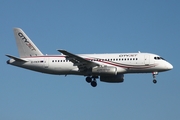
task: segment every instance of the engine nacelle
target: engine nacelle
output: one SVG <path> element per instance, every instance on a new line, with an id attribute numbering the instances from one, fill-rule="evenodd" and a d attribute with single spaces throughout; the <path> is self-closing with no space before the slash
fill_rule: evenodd
<path id="1" fill-rule="evenodd" d="M 122 74 L 118 74 L 118 75 L 104 76 L 100 76 L 100 81 L 104 82 L 115 83 L 119 83 L 124 81 L 124 75 Z"/>
<path id="2" fill-rule="evenodd" d="M 105 66 L 103 67 L 96 67 L 92 68 L 92 74 L 95 75 L 117 75 L 117 69 L 118 68 L 109 66 Z"/>

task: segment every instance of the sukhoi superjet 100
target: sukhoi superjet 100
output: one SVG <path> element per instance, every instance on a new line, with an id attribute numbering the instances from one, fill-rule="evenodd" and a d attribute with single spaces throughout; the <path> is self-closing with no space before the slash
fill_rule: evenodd
<path id="1" fill-rule="evenodd" d="M 170 63 L 160 56 L 156 54 L 148 53 L 143 53 L 139 52 L 135 53 L 122 53 L 100 54 L 74 54 L 66 50 L 61 49 L 57 50 L 62 54 L 56 55 L 44 55 L 38 48 L 25 33 L 22 29 L 18 28 L 14 28 L 14 33 L 16 41 L 19 54 L 19 58 L 11 55 L 5 55 L 10 58 L 7 62 L 7 64 L 39 72 L 44 73 L 58 75 L 80 75 L 85 76 L 85 80 L 89 83 L 94 87 L 98 86 L 97 85 L 97 79 L 103 82 L 114 83 L 120 83 L 124 81 L 124 75 L 132 73 L 151 73 L 153 78 L 153 83 L 157 83 L 156 76 L 159 72 L 164 72 L 173 69 L 173 67 Z"/>

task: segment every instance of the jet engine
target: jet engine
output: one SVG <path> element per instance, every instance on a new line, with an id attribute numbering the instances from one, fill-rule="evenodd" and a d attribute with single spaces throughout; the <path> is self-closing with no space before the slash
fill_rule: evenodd
<path id="1" fill-rule="evenodd" d="M 104 82 L 115 83 L 119 83 L 124 81 L 124 75 L 123 74 L 120 74 L 116 75 L 104 76 L 100 76 L 100 81 Z"/>
<path id="2" fill-rule="evenodd" d="M 117 69 L 118 68 L 109 66 L 105 66 L 103 67 L 96 67 L 92 68 L 92 74 L 95 75 L 117 75 Z"/>

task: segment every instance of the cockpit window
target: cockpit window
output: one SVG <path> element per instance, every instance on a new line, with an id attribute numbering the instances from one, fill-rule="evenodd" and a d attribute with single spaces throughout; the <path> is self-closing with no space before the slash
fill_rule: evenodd
<path id="1" fill-rule="evenodd" d="M 166 60 L 164 58 L 160 57 L 154 57 L 155 60 Z"/>
<path id="2" fill-rule="evenodd" d="M 165 60 L 164 58 L 160 57 L 160 59 Z"/>

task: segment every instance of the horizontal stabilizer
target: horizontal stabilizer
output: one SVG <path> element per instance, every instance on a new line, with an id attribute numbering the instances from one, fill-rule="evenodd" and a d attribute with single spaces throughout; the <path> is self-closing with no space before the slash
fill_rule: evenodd
<path id="1" fill-rule="evenodd" d="M 17 61 L 26 62 L 28 61 L 20 58 L 19 58 L 9 55 L 5 55 L 8 57 Z"/>

